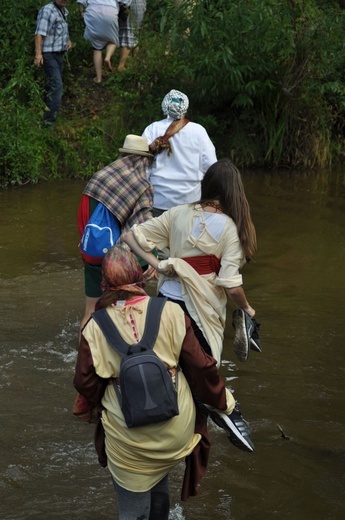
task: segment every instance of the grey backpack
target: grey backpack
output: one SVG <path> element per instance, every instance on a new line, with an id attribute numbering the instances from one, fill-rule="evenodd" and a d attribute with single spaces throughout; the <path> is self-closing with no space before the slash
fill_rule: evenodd
<path id="1" fill-rule="evenodd" d="M 177 368 L 174 383 L 167 367 L 153 351 L 159 329 L 161 314 L 167 298 L 154 297 L 149 300 L 145 325 L 144 333 L 140 342 L 133 344 L 126 343 L 105 309 L 100 309 L 92 314 L 93 319 L 97 322 L 108 342 L 122 357 L 119 378 L 119 386 L 114 382 L 114 386 L 127 426 L 131 428 L 166 421 L 179 414 L 178 404 L 177 381 Z"/>

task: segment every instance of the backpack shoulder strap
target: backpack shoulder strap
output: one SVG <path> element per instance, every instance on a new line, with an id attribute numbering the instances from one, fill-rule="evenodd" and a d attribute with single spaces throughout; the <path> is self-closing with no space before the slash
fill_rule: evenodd
<path id="1" fill-rule="evenodd" d="M 122 356 L 126 355 L 130 345 L 123 339 L 114 323 L 107 312 L 105 308 L 99 310 L 92 313 L 92 318 L 96 321 L 107 340 L 110 345 Z"/>
<path id="2" fill-rule="evenodd" d="M 149 349 L 153 349 L 158 334 L 160 323 L 160 319 L 162 312 L 164 306 L 168 298 L 155 297 L 151 297 L 149 301 L 147 312 L 144 332 L 142 337 L 140 341 L 136 346 L 141 346 Z"/>
<path id="3" fill-rule="evenodd" d="M 92 317 L 99 326 L 110 345 L 122 356 L 127 355 L 129 348 L 132 346 L 138 347 L 153 348 L 158 334 L 160 322 L 160 317 L 164 306 L 167 300 L 166 298 L 151 297 L 149 301 L 146 318 L 144 332 L 142 337 L 139 343 L 132 345 L 127 343 L 122 337 L 117 328 L 105 308 L 99 310 L 92 313 Z"/>

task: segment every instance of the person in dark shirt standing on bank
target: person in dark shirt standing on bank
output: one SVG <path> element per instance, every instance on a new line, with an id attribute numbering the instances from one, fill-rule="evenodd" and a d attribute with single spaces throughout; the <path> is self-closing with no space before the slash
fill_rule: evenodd
<path id="1" fill-rule="evenodd" d="M 69 35 L 67 19 L 68 11 L 66 8 L 67 0 L 56 0 L 42 7 L 39 11 L 37 19 L 37 24 L 35 34 L 35 55 L 34 64 L 38 67 L 43 66 L 46 80 L 46 93 L 45 102 L 47 106 L 43 119 L 45 124 L 49 126 L 53 125 L 59 112 L 63 91 L 63 81 L 62 77 L 64 65 L 64 54 L 71 49 L 72 45 Z"/>

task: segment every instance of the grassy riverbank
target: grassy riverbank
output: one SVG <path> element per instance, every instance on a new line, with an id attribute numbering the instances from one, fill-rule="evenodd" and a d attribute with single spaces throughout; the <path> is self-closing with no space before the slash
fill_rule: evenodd
<path id="1" fill-rule="evenodd" d="M 3 6 L 0 16 L 2 31 L 0 51 L 0 187 L 38 181 L 49 178 L 87 178 L 99 168 L 113 160 L 127 133 L 141 133 L 147 124 L 161 117 L 160 103 L 166 92 L 173 88 L 183 90 L 190 98 L 189 118 L 204 125 L 216 145 L 218 156 L 231 156 L 240 167 L 295 167 L 307 168 L 330 165 L 343 160 L 345 148 L 345 45 L 344 41 L 345 13 L 338 0 L 233 0 L 185 0 L 178 10 L 171 0 L 151 0 L 140 37 L 140 52 L 129 60 L 127 70 L 121 74 L 114 72 L 108 74 L 101 85 L 93 84 L 92 50 L 83 38 L 83 25 L 74 2 L 69 3 L 69 21 L 71 38 L 75 46 L 69 54 L 65 72 L 65 92 L 60 117 L 53 132 L 40 127 L 43 110 L 43 72 L 33 67 L 35 19 L 36 10 L 44 3 L 39 0 L 19 0 Z"/>

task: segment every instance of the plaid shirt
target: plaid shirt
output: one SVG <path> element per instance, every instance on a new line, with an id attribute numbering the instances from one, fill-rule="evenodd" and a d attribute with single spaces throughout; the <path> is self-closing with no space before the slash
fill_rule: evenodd
<path id="1" fill-rule="evenodd" d="M 39 34 L 43 37 L 42 52 L 60 52 L 68 50 L 69 33 L 67 20 L 68 10 L 64 8 L 59 9 L 53 2 L 51 2 L 40 9 L 38 14 L 35 34 Z"/>
<path id="2" fill-rule="evenodd" d="M 122 233 L 128 232 L 134 224 L 139 224 L 152 217 L 151 209 L 153 202 L 153 189 L 146 177 L 146 170 L 148 162 L 148 158 L 134 154 L 119 158 L 115 161 L 104 168 L 95 173 L 88 183 L 82 194 L 93 198 L 104 204 L 116 217 L 120 221 L 122 229 Z"/>
<path id="3" fill-rule="evenodd" d="M 130 7 L 130 13 L 126 20 L 122 21 L 120 17 L 119 22 L 119 31 L 120 47 L 124 47 L 133 48 L 137 46 L 138 42 L 138 32 L 143 20 L 145 14 L 147 1 L 145 0 L 132 0 Z"/>

